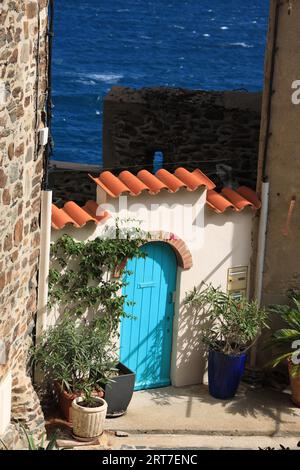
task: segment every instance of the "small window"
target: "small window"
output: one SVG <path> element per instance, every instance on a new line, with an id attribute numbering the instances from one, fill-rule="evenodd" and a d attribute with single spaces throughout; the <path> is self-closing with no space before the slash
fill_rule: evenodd
<path id="1" fill-rule="evenodd" d="M 163 153 L 162 151 L 155 151 L 153 159 L 153 173 L 156 173 L 159 169 L 163 168 L 163 162 L 164 158 Z"/>

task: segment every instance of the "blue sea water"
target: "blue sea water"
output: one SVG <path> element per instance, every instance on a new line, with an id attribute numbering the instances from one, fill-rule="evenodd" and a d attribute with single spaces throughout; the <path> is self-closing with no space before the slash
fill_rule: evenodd
<path id="1" fill-rule="evenodd" d="M 267 29 L 269 0 L 56 0 L 55 5 L 55 36 L 53 56 L 53 99 L 54 105 L 53 116 L 54 158 L 58 160 L 97 164 L 101 164 L 102 128 L 102 110 L 103 98 L 113 85 L 136 87 L 151 86 L 166 86 L 210 90 L 230 90 L 244 88 L 250 91 L 262 90 L 264 53 Z"/>

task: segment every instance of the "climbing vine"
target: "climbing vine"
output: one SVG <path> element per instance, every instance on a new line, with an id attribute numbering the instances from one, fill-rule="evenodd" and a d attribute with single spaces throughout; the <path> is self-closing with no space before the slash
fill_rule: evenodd
<path id="1" fill-rule="evenodd" d="M 99 316 L 111 333 L 117 333 L 120 318 L 126 316 L 123 306 L 133 304 L 120 292 L 125 284 L 124 277 L 126 269 L 126 260 L 135 257 L 146 257 L 138 248 L 147 241 L 149 236 L 144 234 L 141 229 L 136 227 L 125 233 L 116 225 L 114 238 L 108 237 L 98 237 L 93 240 L 83 241 L 76 241 L 70 236 L 65 234 L 52 244 L 51 251 L 52 267 L 49 274 L 49 302 L 50 306 L 58 305 L 64 312 L 73 314 L 80 317 L 86 312 Z M 117 268 L 118 278 L 113 276 Z"/>

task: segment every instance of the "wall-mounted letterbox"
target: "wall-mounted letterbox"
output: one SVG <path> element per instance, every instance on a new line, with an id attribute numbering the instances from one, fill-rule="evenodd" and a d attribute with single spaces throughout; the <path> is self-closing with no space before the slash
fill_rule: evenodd
<path id="1" fill-rule="evenodd" d="M 228 270 L 227 289 L 228 293 L 232 295 L 237 298 L 239 298 L 247 295 L 248 275 L 248 266 L 240 266 L 238 267 L 233 267 Z"/>

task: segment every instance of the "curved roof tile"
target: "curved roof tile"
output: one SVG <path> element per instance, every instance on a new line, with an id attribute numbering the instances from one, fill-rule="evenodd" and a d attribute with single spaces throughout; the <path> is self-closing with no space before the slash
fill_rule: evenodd
<path id="1" fill-rule="evenodd" d="M 85 206 L 81 207 L 72 201 L 68 201 L 63 208 L 59 208 L 54 204 L 52 204 L 52 227 L 59 230 L 70 224 L 77 228 L 81 228 L 89 222 L 93 221 L 97 224 L 105 220 L 111 216 L 105 210 L 101 215 L 97 215 L 98 204 L 94 201 L 88 201 Z"/>
<path id="2" fill-rule="evenodd" d="M 220 194 L 218 193 L 214 190 L 208 190 L 207 193 L 207 204 L 218 213 L 222 213 L 228 209 L 228 208 L 235 209 L 234 205 L 224 197 Z"/>
<path id="3" fill-rule="evenodd" d="M 215 184 L 204 174 L 198 169 L 191 172 L 186 169 L 181 167 L 176 169 L 174 175 L 165 169 L 158 170 L 155 175 L 146 170 L 141 170 L 135 175 L 126 170 L 121 172 L 118 177 L 109 171 L 104 171 L 96 178 L 90 175 L 93 180 L 99 186 L 110 196 L 115 198 L 125 193 L 135 196 L 139 195 L 142 191 L 147 190 L 151 194 L 155 195 L 164 189 L 172 193 L 176 192 L 183 187 L 190 191 L 194 191 L 202 186 L 212 189 L 215 188 Z"/>
<path id="4" fill-rule="evenodd" d="M 221 192 L 222 195 L 234 205 L 235 210 L 240 211 L 244 209 L 244 208 L 248 206 L 253 207 L 253 206 L 252 202 L 247 199 L 246 199 L 237 192 L 230 188 L 223 188 Z"/>
<path id="5" fill-rule="evenodd" d="M 143 191 L 147 191 L 153 195 L 158 194 L 161 190 L 166 190 L 172 193 L 176 192 L 180 189 L 184 188 L 188 191 L 195 191 L 200 187 L 207 187 L 207 205 L 213 210 L 218 213 L 223 213 L 228 210 L 239 212 L 248 207 L 256 210 L 260 208 L 261 204 L 257 195 L 253 190 L 245 186 L 241 186 L 236 191 L 231 188 L 223 188 L 221 194 L 215 191 L 215 184 L 203 173 L 198 169 L 191 172 L 184 168 L 180 167 L 175 170 L 174 174 L 164 169 L 158 170 L 155 175 L 144 169 L 140 171 L 135 175 L 126 170 L 121 172 L 118 177 L 109 171 L 104 171 L 96 178 L 89 175 L 107 194 L 114 198 L 118 197 L 122 194 L 129 194 L 133 196 L 139 196 Z M 106 211 L 97 216 L 97 211 L 98 207 L 96 201 L 88 201 L 83 208 L 69 200 L 61 210 L 53 204 L 52 215 L 52 226 L 56 229 L 62 229 L 66 224 L 71 224 L 75 227 L 80 228 L 90 221 L 97 223 L 102 222 L 111 216 Z"/>

